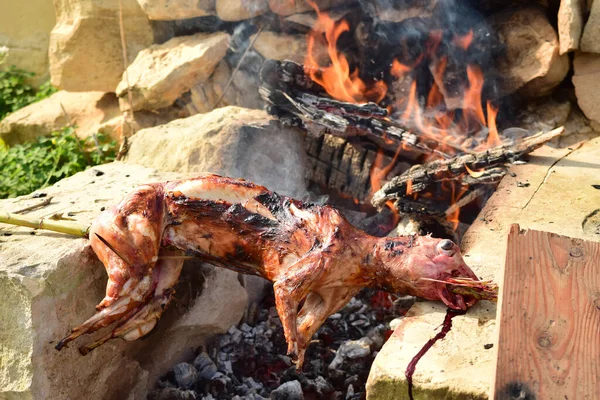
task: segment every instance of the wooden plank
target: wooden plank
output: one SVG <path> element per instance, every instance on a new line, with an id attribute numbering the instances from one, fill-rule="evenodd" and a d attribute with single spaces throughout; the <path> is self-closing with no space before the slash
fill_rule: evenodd
<path id="1" fill-rule="evenodd" d="M 571 238 L 550 233 L 532 230 L 521 231 L 518 225 L 512 225 L 509 233 L 504 278 L 499 301 L 499 324 L 495 381 L 492 387 L 492 397 L 499 400 L 512 399 L 597 399 L 600 395 L 600 243 Z"/>

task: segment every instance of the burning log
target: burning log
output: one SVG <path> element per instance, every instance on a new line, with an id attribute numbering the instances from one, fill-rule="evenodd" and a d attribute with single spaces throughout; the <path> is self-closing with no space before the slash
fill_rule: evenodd
<path id="1" fill-rule="evenodd" d="M 105 266 L 109 277 L 106 296 L 97 308 L 98 312 L 55 346 L 59 350 L 80 336 L 116 323 L 114 330 L 93 343 L 79 349 L 83 355 L 111 339 L 119 337 L 127 341 L 137 340 L 151 331 L 170 302 L 186 253 L 212 264 L 246 274 L 258 275 L 273 282 L 277 309 L 288 345 L 288 353 L 296 356 L 298 370 L 302 367 L 305 351 L 313 335 L 328 317 L 339 310 L 362 288 L 366 287 L 442 301 L 452 309 L 465 310 L 478 301 L 474 296 L 453 293 L 445 281 L 451 278 L 454 289 L 459 279 L 479 280 L 462 259 L 458 246 L 449 240 L 422 236 L 383 238 L 372 237 L 354 227 L 334 208 L 305 203 L 278 195 L 250 182 L 212 175 L 194 179 L 143 185 L 115 206 L 103 212 L 93 223 L 89 230 L 81 228 L 71 233 L 89 233 L 91 247 Z M 13 218 L 10 214 L 0 214 L 0 222 L 7 220 L 30 226 L 45 226 Z"/>
<path id="2" fill-rule="evenodd" d="M 323 88 L 311 79 L 305 72 L 305 66 L 289 61 L 266 60 L 261 71 L 261 82 L 260 93 L 264 100 L 271 105 L 269 112 L 295 125 L 302 125 L 312 136 L 321 136 L 326 133 L 342 137 L 362 137 L 393 154 L 400 147 L 407 151 L 412 151 L 418 154 L 437 154 L 445 159 L 450 157 L 438 148 L 437 142 L 418 135 L 397 122 L 390 119 L 387 110 L 372 102 L 357 104 L 335 100 L 325 96 Z"/>
<path id="3" fill-rule="evenodd" d="M 455 181 L 467 186 L 476 184 L 488 184 L 498 182 L 506 172 L 505 164 L 512 162 L 531 152 L 545 143 L 558 136 L 564 132 L 565 128 L 561 127 L 546 133 L 541 132 L 511 144 L 506 144 L 487 150 L 476 153 L 462 155 L 446 160 L 437 160 L 424 164 L 415 166 L 400 176 L 394 178 L 383 186 L 373 197 L 372 204 L 378 208 L 382 208 L 388 201 L 403 202 L 405 198 L 413 194 L 429 190 L 434 186 L 446 181 Z"/>

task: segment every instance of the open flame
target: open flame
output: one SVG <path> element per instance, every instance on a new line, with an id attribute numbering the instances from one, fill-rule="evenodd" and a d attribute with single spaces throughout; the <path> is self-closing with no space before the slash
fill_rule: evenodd
<path id="1" fill-rule="evenodd" d="M 308 47 L 305 65 L 306 72 L 312 79 L 323 87 L 329 95 L 338 100 L 355 103 L 360 103 L 368 101 L 379 102 L 385 97 L 388 88 L 384 81 L 378 81 L 368 85 L 360 79 L 358 67 L 351 71 L 349 63 L 345 55 L 337 50 L 337 44 L 339 37 L 350 29 L 348 22 L 344 20 L 337 22 L 330 18 L 328 14 L 320 11 L 317 5 L 312 0 L 307 0 L 317 13 L 317 22 L 313 30 L 308 36 Z M 326 47 L 330 62 L 328 66 L 320 66 L 314 55 L 316 42 Z"/>
<path id="2" fill-rule="evenodd" d="M 446 88 L 445 75 L 448 68 L 447 57 L 437 55 L 444 33 L 439 30 L 432 30 L 421 54 L 409 66 L 394 58 L 388 71 L 395 79 L 409 82 L 408 94 L 395 99 L 395 103 L 389 106 L 391 117 L 416 130 L 423 136 L 438 143 L 438 150 L 450 155 L 474 151 L 479 151 L 499 145 L 501 141 L 496 126 L 497 109 L 489 100 L 483 105 L 482 96 L 484 77 L 480 67 L 474 63 L 468 64 L 463 74 L 466 78 L 459 82 L 459 91 Z M 305 59 L 305 72 L 316 82 L 322 86 L 329 95 L 338 100 L 355 103 L 371 101 L 380 103 L 388 94 L 388 86 L 382 81 L 367 83 L 360 78 L 358 68 L 351 70 L 348 58 L 336 47 L 340 36 L 351 29 L 346 20 L 334 21 L 311 0 L 307 0 L 317 13 L 317 22 L 314 29 L 308 36 L 308 52 Z M 399 148 L 390 164 L 384 165 L 385 158 L 382 152 L 378 153 L 371 174 L 371 186 L 374 193 L 381 188 L 402 149 Z M 428 93 L 424 97 L 420 92 L 418 74 L 423 71 L 423 62 L 429 62 L 429 71 L 433 77 Z M 451 41 L 458 51 L 467 51 L 474 41 L 473 30 L 463 35 L 455 35 Z M 453 205 L 465 194 L 466 188 L 456 184 L 447 183 L 441 186 L 450 195 Z M 447 219 L 456 229 L 459 219 L 460 207 L 451 207 L 447 213 Z M 319 65 L 315 54 L 322 54 L 325 49 L 329 59 L 328 65 Z M 484 171 L 467 170 L 474 177 L 480 176 Z M 425 157 L 427 162 L 440 155 L 432 154 Z M 412 193 L 410 183 L 407 188 L 407 195 Z M 389 207 L 395 212 L 395 207 L 390 202 Z"/>

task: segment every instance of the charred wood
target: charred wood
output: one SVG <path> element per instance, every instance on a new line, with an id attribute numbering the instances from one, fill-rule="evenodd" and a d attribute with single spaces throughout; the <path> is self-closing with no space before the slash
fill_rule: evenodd
<path id="1" fill-rule="evenodd" d="M 487 150 L 476 153 L 462 155 L 446 160 L 437 160 L 424 164 L 415 166 L 400 176 L 394 178 L 383 186 L 373 197 L 372 203 L 376 208 L 381 208 L 390 200 L 396 202 L 401 198 L 404 204 L 406 196 L 425 191 L 432 192 L 434 187 L 445 181 L 454 181 L 459 182 L 463 185 L 486 184 L 498 182 L 506 172 L 505 164 L 513 162 L 534 150 L 564 132 L 565 128 L 561 127 L 546 133 L 542 132 L 522 139 L 514 143 L 506 144 Z M 419 199 L 419 203 L 423 203 L 423 199 Z"/>
<path id="2" fill-rule="evenodd" d="M 365 139 L 392 154 L 401 146 L 405 152 L 412 152 L 417 155 L 435 153 L 444 158 L 450 158 L 447 154 L 437 149 L 438 143 L 433 140 L 427 139 L 388 118 L 388 111 L 374 103 L 353 104 L 328 98 L 323 89 L 306 74 L 302 65 L 289 61 L 266 60 L 261 71 L 261 86 L 259 90 L 262 97 L 270 106 L 269 111 L 290 124 L 304 127 L 311 135 L 319 137 L 326 133 L 344 138 L 357 137 Z"/>

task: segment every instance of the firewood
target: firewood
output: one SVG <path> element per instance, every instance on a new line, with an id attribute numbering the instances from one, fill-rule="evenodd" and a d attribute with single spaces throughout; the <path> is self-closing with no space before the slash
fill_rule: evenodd
<path id="1" fill-rule="evenodd" d="M 387 110 L 374 103 L 357 104 L 330 99 L 324 94 L 324 90 L 306 74 L 302 65 L 289 61 L 266 60 L 261 71 L 261 86 L 259 91 L 264 100 L 271 105 L 269 112 L 294 125 L 302 125 L 312 136 L 321 136 L 326 133 L 342 137 L 362 137 L 372 142 L 378 147 L 393 154 L 400 145 L 406 151 L 412 151 L 418 154 L 437 154 L 443 158 L 450 158 L 450 156 L 438 149 L 438 143 L 410 130 L 398 122 L 390 119 Z"/>
<path id="2" fill-rule="evenodd" d="M 376 208 L 382 208 L 389 201 L 396 201 L 406 196 L 408 187 L 410 184 L 410 194 L 431 190 L 433 186 L 445 181 L 455 181 L 465 185 L 497 183 L 506 173 L 505 164 L 513 162 L 534 150 L 564 132 L 564 126 L 546 133 L 542 132 L 520 140 L 514 143 L 506 144 L 487 150 L 475 153 L 462 155 L 446 160 L 437 160 L 424 164 L 415 166 L 401 175 L 394 178 L 387 183 L 373 196 L 372 203 Z M 470 175 L 468 170 L 476 172 Z"/>

